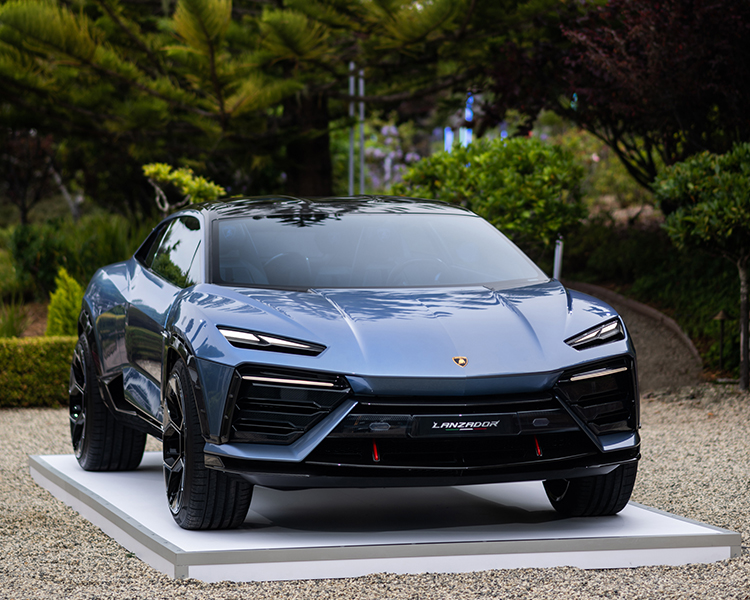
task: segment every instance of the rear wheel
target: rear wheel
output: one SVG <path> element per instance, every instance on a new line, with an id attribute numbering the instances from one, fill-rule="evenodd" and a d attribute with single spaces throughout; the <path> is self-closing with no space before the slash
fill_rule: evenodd
<path id="1" fill-rule="evenodd" d="M 192 384 L 184 361 L 179 360 L 170 374 L 165 395 L 163 441 L 163 462 L 167 499 L 171 513 L 179 526 L 190 530 L 235 528 L 244 521 L 250 504 L 253 486 L 240 477 L 206 468 L 204 464 L 203 452 L 204 442 L 201 433 Z"/>
<path id="2" fill-rule="evenodd" d="M 130 428 L 117 421 L 102 400 L 96 378 L 90 346 L 85 335 L 81 335 L 76 345 L 71 365 L 69 392 L 69 406 L 71 437 L 75 455 L 81 467 L 88 471 L 123 471 L 136 469 L 142 460 L 146 439 L 146 434 Z"/>
<path id="3" fill-rule="evenodd" d="M 623 509 L 628 503 L 635 483 L 637 470 L 637 463 L 629 463 L 620 466 L 605 475 L 599 475 L 566 480 L 549 480 L 544 482 L 545 491 L 553 507 L 557 512 L 566 517 L 597 516 L 614 515 Z"/>

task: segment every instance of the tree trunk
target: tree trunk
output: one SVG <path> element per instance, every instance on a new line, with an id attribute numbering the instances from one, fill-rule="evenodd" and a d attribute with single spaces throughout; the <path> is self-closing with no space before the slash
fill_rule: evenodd
<path id="1" fill-rule="evenodd" d="M 326 95 L 312 95 L 308 96 L 300 94 L 287 100 L 284 105 L 285 115 L 291 117 L 292 137 L 287 145 L 286 192 L 291 195 L 302 196 L 328 196 L 333 194 L 332 169 L 329 133 L 329 118 Z"/>
<path id="2" fill-rule="evenodd" d="M 747 390 L 749 381 L 750 357 L 749 319 L 748 292 L 748 269 L 747 260 L 741 260 L 737 263 L 740 279 L 740 380 L 740 390 Z"/>

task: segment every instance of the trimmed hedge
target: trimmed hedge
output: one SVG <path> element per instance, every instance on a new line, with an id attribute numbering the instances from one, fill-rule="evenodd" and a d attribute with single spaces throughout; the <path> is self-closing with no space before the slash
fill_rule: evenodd
<path id="1" fill-rule="evenodd" d="M 77 337 L 69 336 L 50 337 L 0 338 L 0 408 L 19 407 L 56 407 L 67 405 L 70 364 Z"/>

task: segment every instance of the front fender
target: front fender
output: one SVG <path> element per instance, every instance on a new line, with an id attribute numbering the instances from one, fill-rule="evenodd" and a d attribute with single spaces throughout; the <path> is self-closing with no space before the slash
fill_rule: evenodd
<path id="1" fill-rule="evenodd" d="M 234 368 L 199 358 L 191 341 L 195 341 L 205 327 L 205 321 L 195 308 L 178 300 L 168 319 L 162 364 L 161 395 L 163 405 L 166 393 L 166 386 L 171 372 L 177 360 L 182 360 L 186 363 L 193 387 L 197 413 L 199 417 L 202 435 L 206 442 L 221 443 L 222 416 Z"/>

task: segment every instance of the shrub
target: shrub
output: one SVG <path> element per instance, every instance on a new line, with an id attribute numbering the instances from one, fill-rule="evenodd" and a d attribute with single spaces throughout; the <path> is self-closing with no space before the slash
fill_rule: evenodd
<path id="1" fill-rule="evenodd" d="M 28 314 L 25 307 L 21 301 L 14 297 L 9 303 L 5 303 L 0 297 L 0 338 L 20 337 L 23 333 L 28 323 Z"/>
<path id="2" fill-rule="evenodd" d="M 0 339 L 0 408 L 17 407 L 53 407 L 67 404 L 70 363 L 74 347 L 77 341 L 77 337 L 35 337 L 33 338 L 14 338 Z"/>
<path id="3" fill-rule="evenodd" d="M 584 169 L 576 163 L 571 153 L 557 146 L 545 144 L 533 138 L 515 138 L 511 139 L 480 140 L 466 147 L 455 147 L 451 153 L 441 152 L 418 162 L 403 175 L 403 183 L 394 186 L 392 193 L 437 199 L 465 206 L 488 220 L 525 249 L 549 246 L 560 235 L 564 236 L 574 229 L 585 215 L 579 188 Z"/>
<path id="4" fill-rule="evenodd" d="M 118 215 L 91 215 L 81 218 L 76 224 L 68 219 L 51 220 L 45 223 L 15 227 L 9 243 L 16 272 L 22 285 L 33 290 L 38 298 L 45 299 L 54 289 L 58 269 L 63 266 L 71 276 L 85 286 L 96 270 L 102 266 L 130 258 L 150 230 L 150 226 L 135 224 Z"/>
<path id="5" fill-rule="evenodd" d="M 6 298 L 11 296 L 20 295 L 23 291 L 17 277 L 10 252 L 4 249 L 0 249 L 0 298 Z"/>
<path id="6" fill-rule="evenodd" d="M 51 299 L 48 311 L 46 336 L 75 336 L 77 332 L 77 321 L 81 308 L 84 292 L 83 288 L 72 278 L 64 268 L 60 267 L 55 281 L 56 289 L 51 295 Z"/>
<path id="7" fill-rule="evenodd" d="M 578 234 L 566 240 L 564 273 L 569 280 L 586 282 L 615 287 L 618 292 L 655 307 L 674 318 L 700 351 L 706 368 L 717 371 L 719 367 L 719 324 L 711 319 L 722 309 L 734 320 L 739 314 L 739 299 L 736 267 L 728 261 L 699 250 L 680 251 L 672 244 L 666 231 L 618 227 L 599 218 L 584 224 Z M 739 329 L 727 328 L 724 343 L 724 361 L 725 376 L 737 376 L 739 363 Z"/>

